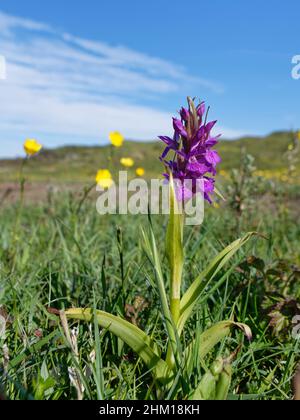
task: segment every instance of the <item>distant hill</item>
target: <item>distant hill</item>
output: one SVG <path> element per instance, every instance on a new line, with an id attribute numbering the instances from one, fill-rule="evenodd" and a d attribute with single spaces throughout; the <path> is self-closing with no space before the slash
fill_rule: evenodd
<path id="1" fill-rule="evenodd" d="M 31 159 L 26 166 L 25 173 L 31 181 L 72 182 L 86 182 L 93 181 L 96 171 L 101 168 L 107 168 L 111 150 L 110 146 L 98 147 L 81 147 L 69 146 L 51 150 L 43 150 L 41 154 Z M 217 148 L 221 155 L 223 160 L 221 168 L 227 170 L 239 166 L 242 148 L 254 156 L 257 168 L 263 170 L 283 169 L 287 167 L 287 162 L 285 154 L 291 141 L 291 134 L 286 132 L 277 132 L 265 137 L 248 137 L 233 141 L 222 140 Z M 162 166 L 158 158 L 161 153 L 163 146 L 160 142 L 137 142 L 127 141 L 122 149 L 114 149 L 110 168 L 115 171 L 120 169 L 120 157 L 132 157 L 136 163 L 136 167 L 141 166 L 145 168 L 148 177 L 159 176 L 162 170 Z M 0 182 L 16 181 L 18 177 L 21 159 L 0 161 Z M 298 171 L 300 167 L 298 162 Z"/>

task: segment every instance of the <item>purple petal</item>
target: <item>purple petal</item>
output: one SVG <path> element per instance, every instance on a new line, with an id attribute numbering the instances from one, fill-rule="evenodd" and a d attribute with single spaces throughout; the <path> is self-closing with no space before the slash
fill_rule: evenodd
<path id="1" fill-rule="evenodd" d="M 183 137 L 187 137 L 187 133 L 182 123 L 179 119 L 173 118 L 173 124 L 175 132 L 182 136 Z"/>
<path id="2" fill-rule="evenodd" d="M 174 140 L 167 136 L 159 136 L 158 138 L 163 141 L 163 142 L 169 146 L 177 143 Z"/>
<path id="3" fill-rule="evenodd" d="M 174 133 L 173 140 L 177 143 L 179 143 L 180 137 L 179 132 L 178 134 L 175 130 Z"/>
<path id="4" fill-rule="evenodd" d="M 189 162 L 187 165 L 186 169 L 191 172 L 195 173 L 199 175 L 203 175 L 208 172 L 209 172 L 210 168 L 207 164 L 195 161 L 196 162 Z"/>
<path id="5" fill-rule="evenodd" d="M 188 155 L 182 150 L 176 150 L 176 152 L 175 150 L 176 154 L 184 158 L 184 160 L 188 160 Z"/>
<path id="6" fill-rule="evenodd" d="M 203 126 L 201 126 L 198 131 L 196 136 L 198 141 L 202 141 L 204 139 L 205 133 L 205 127 Z"/>
<path id="7" fill-rule="evenodd" d="M 164 159 L 166 157 L 170 150 L 175 150 L 175 152 L 178 148 L 178 143 L 174 140 L 167 136 L 159 136 L 159 139 L 163 141 L 166 145 L 167 143 L 167 147 L 164 151 L 161 157 L 161 159 Z"/>
<path id="8" fill-rule="evenodd" d="M 168 154 L 171 149 L 171 147 L 166 147 L 168 148 L 165 148 L 164 152 L 162 154 L 160 159 L 162 160 L 165 159 L 165 158 Z"/>
<path id="9" fill-rule="evenodd" d="M 207 134 L 211 132 L 212 128 L 216 125 L 217 121 L 212 121 L 208 123 L 207 123 L 205 127 L 205 131 Z"/>
<path id="10" fill-rule="evenodd" d="M 186 184 L 179 179 L 174 179 L 174 184 L 175 194 L 178 201 L 184 201 L 188 200 L 193 197 L 193 192 L 188 188 Z"/>
<path id="11" fill-rule="evenodd" d="M 215 182 L 214 179 L 206 177 L 204 177 L 204 185 L 203 183 L 204 191 L 204 197 L 211 205 L 212 201 L 209 195 L 210 194 L 214 193 L 214 186 Z"/>
<path id="12" fill-rule="evenodd" d="M 204 193 L 204 197 L 206 201 L 207 201 L 211 204 L 212 204 L 212 200 L 208 193 Z"/>
<path id="13" fill-rule="evenodd" d="M 182 107 L 180 111 L 180 115 L 182 119 L 182 120 L 187 122 L 189 118 L 190 113 L 189 112 L 186 108 Z"/>
<path id="14" fill-rule="evenodd" d="M 209 138 L 205 143 L 205 147 L 210 148 L 214 147 L 217 143 L 218 145 L 218 140 L 221 135 L 218 136 Z"/>
<path id="15" fill-rule="evenodd" d="M 205 160 L 210 164 L 214 166 L 214 167 L 221 162 L 221 159 L 217 151 L 211 150 L 207 150 L 205 154 Z"/>
<path id="16" fill-rule="evenodd" d="M 204 116 L 206 109 L 205 102 L 202 102 L 198 107 L 197 112 L 198 116 L 202 118 Z"/>
<path id="17" fill-rule="evenodd" d="M 189 153 L 189 157 L 193 157 L 200 158 L 204 155 L 207 149 L 206 148 L 201 142 L 199 142 L 193 146 Z"/>

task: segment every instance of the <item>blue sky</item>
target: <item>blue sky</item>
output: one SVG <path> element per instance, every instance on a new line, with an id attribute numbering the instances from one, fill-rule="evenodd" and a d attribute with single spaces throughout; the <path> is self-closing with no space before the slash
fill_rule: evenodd
<path id="1" fill-rule="evenodd" d="M 133 0 L 108 2 L 100 0 L 70 1 L 0 0 L 0 55 L 5 56 L 7 63 L 7 80 L 0 80 L 0 156 L 14 156 L 22 153 L 22 143 L 25 137 L 37 137 L 47 148 L 65 144 L 105 144 L 110 130 L 121 130 L 126 137 L 134 139 L 151 139 L 160 134 L 170 134 L 170 118 L 184 102 L 187 95 L 202 97 L 212 107 L 211 116 L 219 120 L 219 129 L 228 139 L 248 134 L 261 135 L 277 130 L 300 127 L 300 111 L 299 103 L 300 81 L 291 78 L 292 56 L 300 54 L 299 33 L 300 3 L 295 0 L 265 2 L 254 0 L 250 2 L 229 0 L 192 0 L 188 2 L 163 0 L 141 1 Z"/>

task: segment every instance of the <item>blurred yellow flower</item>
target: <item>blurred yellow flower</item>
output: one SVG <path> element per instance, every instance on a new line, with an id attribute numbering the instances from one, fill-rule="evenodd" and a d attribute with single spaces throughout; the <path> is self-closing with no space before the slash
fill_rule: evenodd
<path id="1" fill-rule="evenodd" d="M 293 143 L 292 145 L 291 143 L 288 147 L 288 150 L 291 151 L 294 149 Z"/>
<path id="2" fill-rule="evenodd" d="M 225 178 L 229 178 L 229 173 L 228 172 L 224 170 L 220 170 L 219 175 Z"/>
<path id="3" fill-rule="evenodd" d="M 97 172 L 95 180 L 96 180 L 97 185 L 98 185 L 103 188 L 109 188 L 113 185 L 113 181 L 112 176 L 109 170 L 105 169 L 104 170 L 100 170 Z"/>
<path id="4" fill-rule="evenodd" d="M 26 153 L 28 156 L 32 156 L 38 153 L 42 149 L 42 145 L 38 143 L 35 139 L 27 139 L 24 143 L 24 149 Z"/>
<path id="5" fill-rule="evenodd" d="M 130 168 L 134 166 L 134 160 L 131 158 L 122 158 L 120 161 L 121 164 L 125 167 Z"/>
<path id="6" fill-rule="evenodd" d="M 145 171 L 144 168 L 137 168 L 136 171 L 136 175 L 140 177 L 143 177 L 145 175 Z"/>
<path id="7" fill-rule="evenodd" d="M 297 132 L 297 137 L 300 142 L 300 131 Z"/>
<path id="8" fill-rule="evenodd" d="M 219 209 L 220 207 L 219 203 L 215 202 L 213 204 L 214 208 Z"/>
<path id="9" fill-rule="evenodd" d="M 118 132 L 111 132 L 109 136 L 110 141 L 113 146 L 119 148 L 123 146 L 124 141 L 124 137 Z"/>

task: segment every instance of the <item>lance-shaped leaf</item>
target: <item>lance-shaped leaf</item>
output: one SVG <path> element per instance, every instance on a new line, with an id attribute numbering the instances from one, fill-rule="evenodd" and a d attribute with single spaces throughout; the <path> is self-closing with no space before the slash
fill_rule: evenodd
<path id="1" fill-rule="evenodd" d="M 211 372 L 207 372 L 202 378 L 198 386 L 191 397 L 189 399 L 194 401 L 205 400 L 215 400 L 216 391 L 217 379 Z"/>
<path id="2" fill-rule="evenodd" d="M 224 401 L 222 400 L 227 400 L 230 386 L 231 385 L 232 377 L 232 368 L 231 364 L 227 364 L 225 363 L 222 371 L 219 376 L 216 388 L 215 400 Z"/>
<path id="3" fill-rule="evenodd" d="M 117 336 L 129 346 L 144 362 L 148 368 L 153 374 L 156 379 L 165 384 L 171 379 L 171 373 L 165 361 L 160 358 L 158 346 L 154 343 L 152 339 L 136 326 L 121 318 L 102 311 L 95 311 L 95 315 L 98 323 L 102 328 L 106 329 Z M 65 312 L 66 318 L 71 319 L 80 320 L 90 322 L 93 320 L 93 309 L 78 309 L 70 309 Z"/>
<path id="4" fill-rule="evenodd" d="M 237 240 L 224 249 L 221 253 L 218 254 L 208 266 L 195 280 L 186 292 L 182 298 L 180 307 L 181 309 L 181 315 L 178 324 L 178 328 L 179 336 L 182 332 L 186 322 L 192 314 L 195 307 L 200 297 L 202 292 L 205 288 L 215 277 L 218 273 L 232 256 L 243 246 L 247 243 L 250 238 L 256 233 L 250 232 L 242 238 Z"/>
<path id="5" fill-rule="evenodd" d="M 234 322 L 232 319 L 227 321 L 222 321 L 214 325 L 205 331 L 196 339 L 191 342 L 184 352 L 184 362 L 185 368 L 189 374 L 192 372 L 193 366 L 197 366 L 212 349 L 227 336 L 231 333 L 231 327 L 236 327 L 242 330 L 248 339 L 250 340 L 252 337 L 251 329 L 247 325 L 240 323 Z"/>

